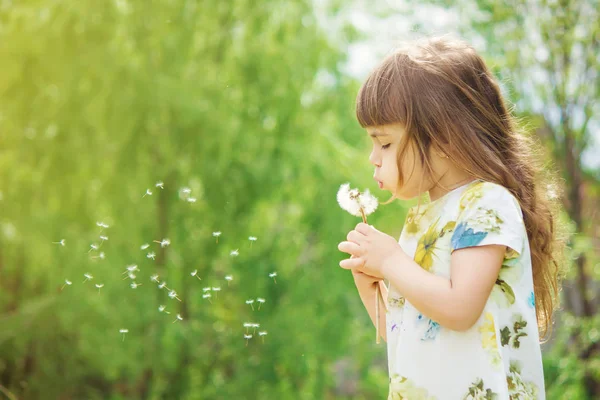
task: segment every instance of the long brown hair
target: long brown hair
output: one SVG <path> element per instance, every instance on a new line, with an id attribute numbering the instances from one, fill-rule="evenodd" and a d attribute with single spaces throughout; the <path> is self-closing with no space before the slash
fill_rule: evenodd
<path id="1" fill-rule="evenodd" d="M 509 190 L 519 202 L 522 209 L 531 251 L 536 308 L 540 337 L 545 339 L 551 331 L 553 313 L 558 302 L 559 283 L 563 264 L 560 228 L 557 221 L 559 195 L 551 173 L 540 163 L 541 157 L 533 150 L 542 148 L 520 127 L 502 98 L 499 86 L 484 61 L 471 46 L 459 40 L 446 37 L 438 37 L 414 42 L 391 53 L 373 70 L 359 90 L 356 107 L 357 119 L 363 128 L 401 122 L 406 130 L 397 156 L 401 186 L 404 180 L 400 162 L 409 147 L 416 150 L 426 172 L 433 177 L 429 152 L 431 147 L 446 154 L 452 162 L 475 178 L 501 185 Z"/>

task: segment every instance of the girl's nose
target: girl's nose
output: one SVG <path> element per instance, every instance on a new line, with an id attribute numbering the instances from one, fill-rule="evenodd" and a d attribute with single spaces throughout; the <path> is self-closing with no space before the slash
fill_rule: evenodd
<path id="1" fill-rule="evenodd" d="M 369 157 L 369 162 L 373 165 L 377 167 L 380 167 L 380 161 L 377 156 L 376 157 L 375 151 L 372 151 Z"/>

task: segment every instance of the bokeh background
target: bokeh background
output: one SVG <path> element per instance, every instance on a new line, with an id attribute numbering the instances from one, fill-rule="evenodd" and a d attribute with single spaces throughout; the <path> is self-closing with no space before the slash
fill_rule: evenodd
<path id="1" fill-rule="evenodd" d="M 386 344 L 375 345 L 373 327 L 359 299 L 350 274 L 337 266 L 343 255 L 336 247 L 358 220 L 340 209 L 334 197 L 341 183 L 370 189 L 384 201 L 388 196 L 377 190 L 367 158 L 369 141 L 354 117 L 354 100 L 360 84 L 374 65 L 402 40 L 451 32 L 471 42 L 488 61 L 520 120 L 541 140 L 548 165 L 560 171 L 560 187 L 548 189 L 563 196 L 563 223 L 569 225 L 569 263 L 552 340 L 543 345 L 548 399 L 600 399 L 600 257 L 600 123 L 600 20 L 598 0 L 431 1 L 301 0 L 160 0 L 0 0 L 0 399 L 378 399 L 387 396 Z M 409 203 L 397 202 L 377 209 L 368 222 L 397 238 Z M 155 274 L 177 293 L 180 302 L 150 279 Z M 123 273 L 130 264 L 139 266 L 133 280 Z M 259 323 L 260 328 L 244 328 L 243 323 Z M 170 245 L 155 243 L 168 238 Z"/>

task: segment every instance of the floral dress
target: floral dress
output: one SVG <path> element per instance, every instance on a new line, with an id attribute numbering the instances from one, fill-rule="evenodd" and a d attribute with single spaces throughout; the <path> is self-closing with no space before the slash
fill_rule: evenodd
<path id="1" fill-rule="evenodd" d="M 434 202 L 410 209 L 399 242 L 405 252 L 413 257 L 420 266 L 431 273 L 450 278 L 451 252 L 463 248 L 496 244 L 508 246 L 498 278 L 481 315 L 473 327 L 461 332 L 444 328 L 420 312 L 391 285 L 388 292 L 387 339 L 390 383 L 388 400 L 408 399 L 413 400 L 497 399 L 524 400 L 545 398 L 542 361 L 535 307 L 530 250 L 521 209 L 518 202 L 507 189 L 497 184 L 477 180 L 451 191 Z"/>

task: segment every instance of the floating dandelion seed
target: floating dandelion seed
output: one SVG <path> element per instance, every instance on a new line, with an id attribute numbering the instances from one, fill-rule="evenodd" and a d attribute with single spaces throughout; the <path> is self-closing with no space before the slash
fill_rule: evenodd
<path id="1" fill-rule="evenodd" d="M 160 305 L 158 309 L 160 311 L 158 312 L 163 312 L 167 314 L 170 314 L 170 312 L 166 311 L 166 307 L 164 305 Z"/>
<path id="2" fill-rule="evenodd" d="M 228 284 L 229 287 L 229 283 L 233 280 L 233 277 L 230 275 L 226 275 L 228 276 L 225 276 L 225 280 L 227 280 Z"/>
<path id="3" fill-rule="evenodd" d="M 253 236 L 249 236 L 250 245 L 252 246 L 252 243 L 256 241 L 257 239 L 257 238 Z"/>
<path id="4" fill-rule="evenodd" d="M 186 200 L 190 203 L 194 203 L 198 200 L 195 198 L 191 197 Z"/>
<path id="5" fill-rule="evenodd" d="M 156 187 L 161 188 L 159 189 L 164 189 L 164 183 L 161 181 L 160 181 L 156 183 L 155 186 Z"/>
<path id="6" fill-rule="evenodd" d="M 125 274 L 132 273 L 138 271 L 138 272 L 140 271 L 137 265 L 128 265 L 130 266 L 126 266 L 126 270 L 122 273 Z"/>
<path id="7" fill-rule="evenodd" d="M 202 279 L 197 275 L 198 270 L 197 269 L 190 273 L 191 276 L 196 277 L 200 280 Z"/>
<path id="8" fill-rule="evenodd" d="M 165 285 L 167 284 L 166 281 L 164 281 L 158 285 L 158 288 L 161 289 L 166 288 L 168 290 L 170 289 Z"/>
<path id="9" fill-rule="evenodd" d="M 248 333 L 248 329 L 253 327 L 253 323 L 246 322 L 246 323 L 243 324 L 243 325 L 246 329 L 246 333 Z"/>
<path id="10" fill-rule="evenodd" d="M 82 282 L 84 283 L 89 280 L 92 280 L 93 278 L 93 276 L 91 274 L 87 273 L 85 273 L 84 276 L 86 279 Z"/>
<path id="11" fill-rule="evenodd" d="M 187 187 L 185 187 L 181 189 L 182 193 L 187 195 L 191 194 L 191 189 Z"/>
<path id="12" fill-rule="evenodd" d="M 146 257 L 150 259 L 155 260 L 156 254 L 153 252 L 149 252 L 151 253 L 148 253 Z"/>
<path id="13" fill-rule="evenodd" d="M 253 311 L 254 309 L 253 305 L 254 301 L 253 299 L 248 299 L 250 300 L 246 300 L 246 304 L 252 305 L 251 306 Z"/>
<path id="14" fill-rule="evenodd" d="M 125 338 L 125 334 L 129 332 L 129 330 L 127 329 L 120 329 L 119 331 L 122 335 L 123 333 L 123 342 Z"/>
<path id="15" fill-rule="evenodd" d="M 218 239 L 221 234 L 221 232 L 219 231 L 215 232 L 212 233 L 213 237 L 216 237 L 216 243 L 218 243 Z"/>
<path id="16" fill-rule="evenodd" d="M 149 248 L 150 246 L 150 245 L 146 243 L 146 244 L 141 245 L 140 248 L 141 250 L 145 250 Z"/>
<path id="17" fill-rule="evenodd" d="M 90 258 L 94 259 L 98 259 L 98 258 L 103 260 L 104 258 L 105 260 L 105 254 L 104 252 L 100 252 L 98 256 L 93 256 Z"/>
<path id="18" fill-rule="evenodd" d="M 130 287 L 133 289 L 138 289 L 136 288 L 140 286 L 143 284 L 139 283 L 133 282 L 130 284 Z"/>
<path id="19" fill-rule="evenodd" d="M 99 246 L 95 244 L 91 244 L 90 247 L 90 251 L 89 249 L 88 253 L 92 251 L 93 250 L 95 251 L 99 249 Z"/>
<path id="20" fill-rule="evenodd" d="M 66 279 L 65 278 L 65 283 L 62 287 L 61 290 L 63 290 L 65 286 L 69 286 L 72 285 L 72 282 Z"/>
<path id="21" fill-rule="evenodd" d="M 367 215 L 369 215 L 377 209 L 378 204 L 378 200 L 370 193 L 368 189 L 361 193 L 358 189 L 350 189 L 349 182 L 341 185 L 337 193 L 337 200 L 341 208 L 353 215 L 362 217 L 363 223 L 367 224 Z M 376 344 L 380 343 L 379 323 L 380 319 L 379 312 L 381 294 L 379 284 L 377 284 L 375 292 L 376 302 L 375 308 L 376 310 Z"/>
<path id="22" fill-rule="evenodd" d="M 177 319 L 172 322 L 174 323 L 178 321 L 182 321 L 183 319 L 180 314 L 177 314 L 176 318 Z"/>
<path id="23" fill-rule="evenodd" d="M 164 239 L 161 241 L 153 241 L 154 243 L 158 243 L 160 244 L 162 248 L 169 246 L 171 243 L 169 239 Z"/>
<path id="24" fill-rule="evenodd" d="M 222 290 L 221 289 L 220 287 L 214 287 L 213 286 L 212 291 L 217 293 Z M 218 297 L 216 293 L 215 297 Z"/>
<path id="25" fill-rule="evenodd" d="M 260 310 L 261 305 L 265 303 L 265 299 L 263 298 L 257 298 L 256 301 L 260 303 L 259 306 L 258 310 L 259 309 Z"/>
<path id="26" fill-rule="evenodd" d="M 181 299 L 178 298 L 177 293 L 173 290 L 171 290 L 168 294 L 169 298 L 174 299 L 176 299 L 181 302 Z"/>
<path id="27" fill-rule="evenodd" d="M 239 255 L 239 250 L 237 249 L 235 250 L 234 250 L 230 252 L 230 256 L 231 256 L 235 257 Z"/>
<path id="28" fill-rule="evenodd" d="M 97 222 L 96 225 L 102 229 L 105 229 L 109 228 L 109 225 L 104 223 L 105 222 Z"/>
<path id="29" fill-rule="evenodd" d="M 206 292 L 204 293 L 211 291 L 211 287 L 205 287 L 204 289 L 203 287 L 203 292 Z"/>
<path id="30" fill-rule="evenodd" d="M 212 303 L 211 299 L 210 301 L 211 295 L 210 293 L 206 293 L 201 296 L 205 299 L 208 299 L 211 304 L 212 304 Z"/>
<path id="31" fill-rule="evenodd" d="M 100 289 L 105 285 L 103 284 L 95 284 L 95 287 L 98 288 L 98 293 L 100 293 Z"/>
<path id="32" fill-rule="evenodd" d="M 150 279 L 151 281 L 156 282 L 158 283 L 159 281 L 159 275 L 157 274 L 155 274 L 150 277 Z"/>
<path id="33" fill-rule="evenodd" d="M 150 196 L 152 195 L 152 191 L 149 189 L 148 188 L 143 196 L 144 198 L 146 195 Z"/>
<path id="34" fill-rule="evenodd" d="M 246 340 L 246 345 L 247 347 L 249 340 L 254 336 L 250 334 L 249 334 L 245 334 L 244 337 Z"/>
<path id="35" fill-rule="evenodd" d="M 261 326 L 259 325 L 261 324 L 255 323 L 253 324 L 252 325 L 252 326 L 254 329 L 253 333 L 255 334 L 256 333 L 256 329 Z"/>
<path id="36" fill-rule="evenodd" d="M 51 242 L 54 244 L 59 244 L 61 246 L 65 246 L 65 239 L 62 239 L 58 242 Z"/>
<path id="37" fill-rule="evenodd" d="M 262 341 L 264 344 L 264 336 L 268 335 L 267 334 L 267 331 L 262 331 L 258 333 L 261 338 L 262 336 Z"/>
<path id="38" fill-rule="evenodd" d="M 133 280 L 136 279 L 136 275 L 132 272 L 129 272 L 126 277 L 121 280 L 124 280 L 129 279 Z"/>
<path id="39" fill-rule="evenodd" d="M 108 236 L 100 235 L 99 238 L 100 238 L 102 242 L 107 241 L 108 241 Z"/>
<path id="40" fill-rule="evenodd" d="M 273 272 L 269 274 L 269 277 L 273 278 L 273 279 L 276 285 L 276 281 L 275 277 L 277 276 L 277 273 L 275 272 Z"/>

